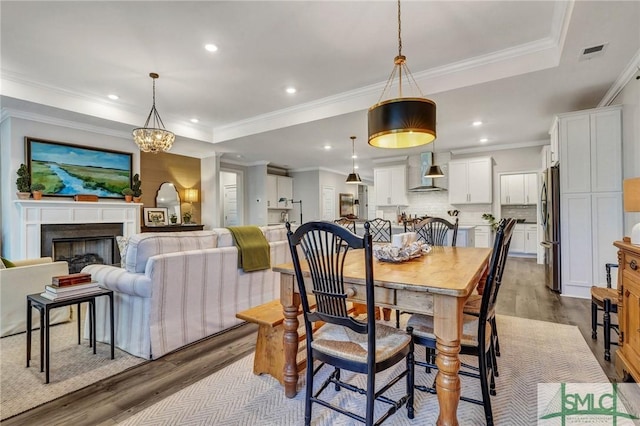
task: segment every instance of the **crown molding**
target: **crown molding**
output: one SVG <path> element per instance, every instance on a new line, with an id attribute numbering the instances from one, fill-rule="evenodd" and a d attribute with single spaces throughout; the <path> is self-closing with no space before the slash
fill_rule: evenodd
<path id="1" fill-rule="evenodd" d="M 632 58 L 628 64 L 604 96 L 602 100 L 599 102 L 598 107 L 610 106 L 611 104 L 628 83 L 640 69 L 640 48 Z"/>
<path id="2" fill-rule="evenodd" d="M 112 129 L 105 127 L 97 126 L 70 120 L 63 119 L 41 114 L 8 108 L 2 108 L 2 114 L 0 118 L 2 122 L 9 118 L 15 118 L 38 122 L 62 127 L 104 135 L 126 139 L 132 139 L 131 133 Z"/>
<path id="3" fill-rule="evenodd" d="M 478 147 L 465 148 L 450 150 L 451 154 L 455 155 L 477 153 L 493 152 L 503 150 L 507 150 L 547 145 L 551 142 L 548 140 L 540 140 L 536 141 L 533 141 L 517 143 L 502 144 L 496 145 L 486 145 Z"/>

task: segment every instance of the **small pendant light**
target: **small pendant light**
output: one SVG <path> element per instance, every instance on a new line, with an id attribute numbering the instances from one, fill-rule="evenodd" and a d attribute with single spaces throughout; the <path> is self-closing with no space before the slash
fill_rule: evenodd
<path id="1" fill-rule="evenodd" d="M 351 136 L 352 144 L 352 171 L 348 176 L 346 180 L 347 185 L 348 184 L 358 184 L 362 183 L 362 181 L 358 173 L 355 172 L 355 142 L 356 136 Z"/>
<path id="2" fill-rule="evenodd" d="M 427 171 L 424 176 L 426 178 L 439 178 L 444 177 L 444 174 L 438 165 L 434 164 L 432 164 Z M 433 146 L 433 160 L 435 164 L 435 141 L 434 139 Z"/>

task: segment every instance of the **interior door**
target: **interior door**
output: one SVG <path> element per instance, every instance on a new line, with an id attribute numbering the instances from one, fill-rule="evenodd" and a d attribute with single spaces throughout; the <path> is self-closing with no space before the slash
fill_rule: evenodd
<path id="1" fill-rule="evenodd" d="M 239 225 L 238 215 L 237 200 L 237 185 L 224 185 L 224 226 L 235 226 Z"/>

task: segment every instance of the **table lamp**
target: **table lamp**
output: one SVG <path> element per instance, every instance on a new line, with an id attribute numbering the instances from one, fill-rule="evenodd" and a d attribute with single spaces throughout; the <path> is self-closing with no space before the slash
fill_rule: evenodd
<path id="1" fill-rule="evenodd" d="M 184 201 L 189 203 L 190 205 L 190 213 L 192 216 L 194 211 L 193 202 L 198 202 L 198 196 L 199 194 L 198 189 L 194 188 L 186 188 L 184 191 Z"/>
<path id="2" fill-rule="evenodd" d="M 640 212 L 640 176 L 635 178 L 625 179 L 623 182 L 623 189 L 624 211 L 627 212 Z M 636 245 L 640 245 L 640 223 L 638 223 L 633 226 L 631 233 L 631 244 Z"/>

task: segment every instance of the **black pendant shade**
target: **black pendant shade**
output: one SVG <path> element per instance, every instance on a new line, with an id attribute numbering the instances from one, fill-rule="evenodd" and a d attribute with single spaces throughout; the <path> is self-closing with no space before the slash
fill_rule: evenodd
<path id="1" fill-rule="evenodd" d="M 380 148 L 409 148 L 429 143 L 436 139 L 436 106 L 434 102 L 425 98 L 396 98 L 376 104 L 368 110 L 368 122 L 369 144 Z"/>
<path id="2" fill-rule="evenodd" d="M 438 165 L 431 165 L 424 177 L 429 178 L 439 178 L 444 177 L 444 174 Z"/>

